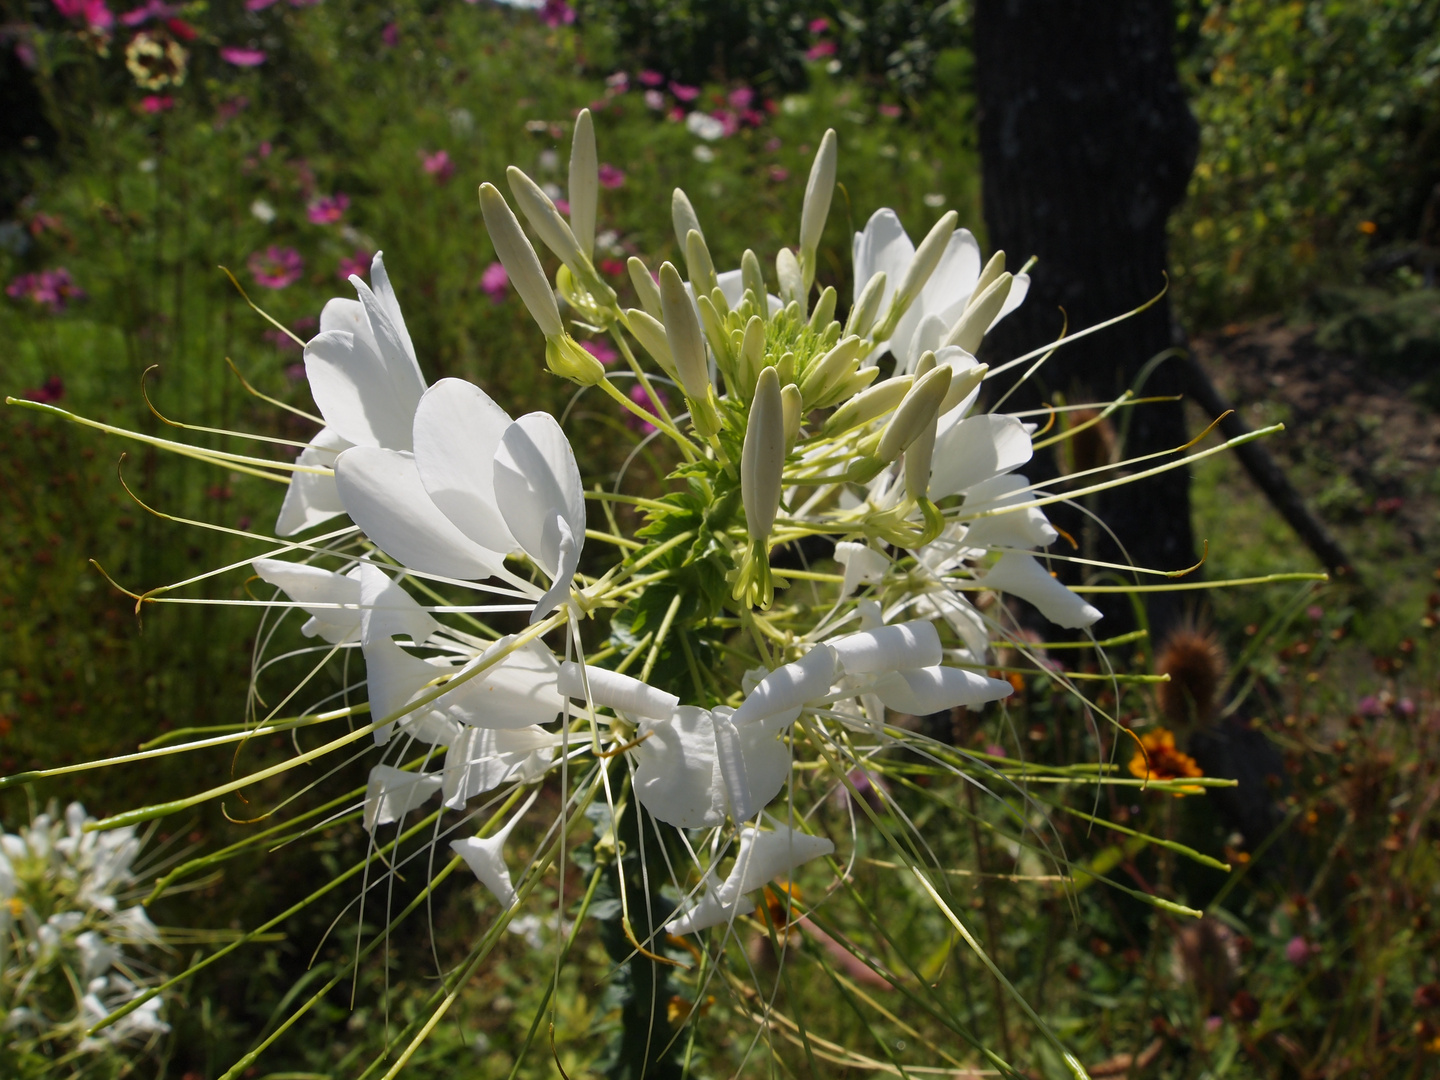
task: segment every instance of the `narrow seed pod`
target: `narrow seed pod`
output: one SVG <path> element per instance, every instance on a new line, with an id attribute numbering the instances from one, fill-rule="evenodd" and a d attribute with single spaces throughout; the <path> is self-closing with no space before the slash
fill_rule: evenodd
<path id="1" fill-rule="evenodd" d="M 807 402 L 817 401 L 843 378 L 858 357 L 861 339 L 855 336 L 845 338 L 811 366 L 800 382 L 801 394 Z"/>
<path id="2" fill-rule="evenodd" d="M 1004 249 L 995 251 L 983 269 L 975 285 L 967 302 L 967 308 L 973 304 L 994 282 L 1006 270 L 1006 259 Z"/>
<path id="3" fill-rule="evenodd" d="M 850 312 L 845 329 L 847 335 L 867 336 L 875 321 L 887 285 L 887 274 L 881 271 L 872 275 Z"/>
<path id="4" fill-rule="evenodd" d="M 803 416 L 803 400 L 798 387 L 791 383 L 783 386 L 781 390 L 781 400 L 784 419 L 785 445 L 787 455 L 793 447 L 798 437 Z"/>
<path id="5" fill-rule="evenodd" d="M 695 305 L 674 265 L 667 261 L 661 266 L 659 287 L 661 296 L 663 319 L 671 354 L 684 392 L 693 401 L 704 401 L 709 384 L 704 341 Z"/>
<path id="6" fill-rule="evenodd" d="M 692 229 L 687 235 L 685 243 L 687 270 L 690 282 L 697 296 L 708 296 L 718 285 L 714 265 L 702 234 L 696 229 Z M 727 302 L 724 311 L 729 311 Z"/>
<path id="7" fill-rule="evenodd" d="M 824 436 L 835 436 L 885 415 L 899 405 L 913 384 L 914 376 L 902 376 L 891 378 L 853 397 L 828 417 L 821 430 Z"/>
<path id="8" fill-rule="evenodd" d="M 742 256 L 741 262 L 742 282 L 745 290 L 754 294 L 757 304 L 764 305 L 767 292 L 763 275 L 763 269 L 758 258 L 753 250 L 747 248 Z M 763 306 L 758 309 L 764 313 Z"/>
<path id="9" fill-rule="evenodd" d="M 741 488 L 747 528 L 752 543 L 763 545 L 771 530 L 778 507 L 781 491 L 781 478 L 785 454 L 784 412 L 779 380 L 774 367 L 769 366 L 760 373 L 748 416 L 741 461 Z"/>
<path id="10" fill-rule="evenodd" d="M 937 366 L 916 380 L 910 391 L 897 409 L 881 435 L 875 455 L 880 461 L 887 463 L 892 461 L 922 434 L 925 427 L 933 423 L 938 415 L 938 408 L 948 391 L 951 378 L 951 369 L 947 366 Z"/>
<path id="11" fill-rule="evenodd" d="M 838 157 L 837 137 L 834 129 L 828 129 L 822 139 L 809 175 L 802 210 L 800 233 L 800 249 L 801 261 L 807 272 L 805 284 L 808 292 L 808 284 L 813 281 L 815 254 L 829 212 L 834 190 Z"/>
<path id="12" fill-rule="evenodd" d="M 629 277 L 644 310 L 655 319 L 661 319 L 662 309 L 659 288 L 644 262 L 637 257 L 631 256 L 627 263 Z"/>
<path id="13" fill-rule="evenodd" d="M 833 321 L 838 295 L 833 286 L 828 286 L 822 291 L 810 316 L 809 327 L 814 332 L 820 333 Z"/>
<path id="14" fill-rule="evenodd" d="M 525 305 L 547 339 L 563 334 L 563 328 L 552 286 L 546 277 L 534 249 L 502 195 L 492 184 L 486 183 L 480 186 L 480 201 L 485 224 L 498 257 Z"/>
<path id="15" fill-rule="evenodd" d="M 949 390 L 939 409 L 939 415 L 943 416 L 958 405 L 983 381 L 988 371 L 988 365 L 980 364 L 953 375 Z"/>
<path id="16" fill-rule="evenodd" d="M 748 320 L 742 333 L 741 343 L 738 352 L 737 375 L 746 392 L 754 385 L 764 365 L 765 321 L 756 314 Z"/>
<path id="17" fill-rule="evenodd" d="M 803 285 L 800 264 L 792 250 L 788 248 L 781 248 L 776 257 L 776 270 L 780 285 L 781 299 L 788 305 L 792 303 L 796 305 L 803 317 L 804 306 L 803 302 L 805 290 Z"/>
<path id="18" fill-rule="evenodd" d="M 938 265 L 958 222 L 958 212 L 951 210 L 941 217 L 918 247 L 898 285 L 877 337 L 888 337 L 913 302 L 922 291 Z"/>
<path id="19" fill-rule="evenodd" d="M 573 134 L 569 171 L 568 193 L 570 206 L 570 227 L 585 257 L 593 259 L 598 197 L 598 160 L 592 115 L 588 108 L 583 108 L 577 116 Z"/>
<path id="20" fill-rule="evenodd" d="M 1002 308 L 1012 286 L 1013 275 L 1003 271 L 980 296 L 972 301 L 943 340 L 942 345 L 955 345 L 972 354 L 976 353 L 986 333 Z"/>
<path id="21" fill-rule="evenodd" d="M 682 189 L 676 187 L 672 194 L 672 223 L 679 248 L 685 252 L 687 238 L 690 231 L 703 233 L 692 205 Z"/>
<path id="22" fill-rule="evenodd" d="M 646 312 L 635 309 L 631 309 L 626 312 L 631 333 L 646 351 L 669 376 L 678 380 L 678 376 L 673 355 L 670 348 L 665 328 L 659 321 Z"/>

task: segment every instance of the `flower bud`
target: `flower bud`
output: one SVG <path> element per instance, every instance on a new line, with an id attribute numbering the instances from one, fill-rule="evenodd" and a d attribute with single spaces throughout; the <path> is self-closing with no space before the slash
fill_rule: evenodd
<path id="1" fill-rule="evenodd" d="M 547 339 L 563 334 L 563 327 L 553 290 L 544 273 L 534 249 L 502 195 L 492 184 L 486 183 L 480 186 L 480 199 L 483 217 L 497 255 L 517 292 Z"/>
<path id="2" fill-rule="evenodd" d="M 940 407 L 939 415 L 943 416 L 956 407 L 983 382 L 988 371 L 988 365 L 979 364 L 962 370 L 952 369 L 953 374 L 949 390 Z"/>
<path id="3" fill-rule="evenodd" d="M 675 266 L 667 261 L 661 267 L 659 288 L 662 304 L 663 319 L 668 343 L 684 393 L 693 401 L 704 401 L 709 384 L 704 342 L 696 309 Z"/>
<path id="4" fill-rule="evenodd" d="M 850 312 L 845 329 L 847 335 L 867 336 L 873 325 L 885 292 L 887 277 L 885 272 L 881 271 L 874 274 L 867 283 Z"/>
<path id="5" fill-rule="evenodd" d="M 906 491 L 913 500 L 927 499 L 932 468 L 934 448 L 936 440 L 939 410 L 923 428 L 921 432 L 904 451 L 904 466 Z"/>
<path id="6" fill-rule="evenodd" d="M 890 412 L 903 400 L 914 380 L 911 375 L 891 378 L 851 398 L 826 420 L 821 430 L 823 435 L 832 437 L 871 421 Z"/>
<path id="7" fill-rule="evenodd" d="M 748 532 L 753 543 L 764 544 L 772 529 L 781 493 L 781 479 L 785 454 L 785 417 L 779 380 L 774 367 L 769 365 L 759 374 L 748 418 L 741 459 L 741 491 Z"/>
<path id="8" fill-rule="evenodd" d="M 630 332 L 645 350 L 670 377 L 678 380 L 674 358 L 671 352 L 665 328 L 659 321 L 646 312 L 631 308 L 627 313 Z"/>
<path id="9" fill-rule="evenodd" d="M 814 278 L 816 250 L 829 212 L 835 184 L 838 155 L 837 138 L 834 129 L 828 129 L 823 137 L 808 178 L 802 211 L 800 234 L 800 262 L 804 272 L 803 288 L 806 293 Z"/>
<path id="10" fill-rule="evenodd" d="M 728 371 L 733 370 L 731 347 L 724 320 L 714 304 L 712 296 L 699 295 L 696 302 L 705 338 L 709 343 L 718 363 Z"/>
<path id="11" fill-rule="evenodd" d="M 747 248 L 742 257 L 741 266 L 743 289 L 754 294 L 760 310 L 767 317 L 766 302 L 767 291 L 760 262 L 753 250 Z"/>
<path id="12" fill-rule="evenodd" d="M 682 189 L 676 187 L 672 194 L 672 223 L 679 248 L 683 252 L 686 248 L 688 234 L 692 231 L 703 233 L 692 205 Z"/>
<path id="13" fill-rule="evenodd" d="M 918 378 L 884 429 L 874 455 L 883 462 L 891 462 L 924 432 L 925 428 L 935 421 L 940 405 L 949 389 L 951 370 L 948 366 L 937 366 Z"/>
<path id="14" fill-rule="evenodd" d="M 691 284 L 697 296 L 708 296 L 718 287 L 718 283 L 712 260 L 702 234 L 693 228 L 687 235 L 685 245 L 687 270 Z M 728 312 L 728 301 L 721 310 L 722 314 Z"/>
<path id="15" fill-rule="evenodd" d="M 1003 273 L 1006 268 L 1006 259 L 1004 249 L 995 251 L 979 276 L 967 302 L 967 309 Z"/>
<path id="16" fill-rule="evenodd" d="M 507 175 L 513 195 L 525 216 L 541 239 L 563 262 L 575 278 L 594 298 L 601 306 L 614 305 L 615 293 L 597 274 L 589 258 L 582 250 L 572 231 L 551 200 L 528 175 L 513 165 L 507 169 Z"/>
<path id="17" fill-rule="evenodd" d="M 795 384 L 795 357 L 793 351 L 786 351 L 782 355 L 777 365 L 777 374 L 782 385 Z"/>
<path id="18" fill-rule="evenodd" d="M 812 404 L 820 400 L 848 374 L 858 358 L 861 339 L 850 335 L 812 364 L 799 383 L 804 401 Z"/>
<path id="19" fill-rule="evenodd" d="M 781 299 L 788 305 L 794 303 L 797 307 L 802 318 L 804 310 L 804 290 L 800 265 L 793 251 L 788 248 L 781 248 L 776 257 L 776 269 L 780 287 Z"/>
<path id="20" fill-rule="evenodd" d="M 567 334 L 547 336 L 545 353 L 547 366 L 553 373 L 583 386 L 594 385 L 605 378 L 605 370 L 603 366 L 593 355 Z"/>
<path id="21" fill-rule="evenodd" d="M 1013 275 L 1003 271 L 978 297 L 973 297 L 965 311 L 943 340 L 942 345 L 959 347 L 972 354 L 977 352 L 985 334 L 1001 310 L 1012 286 Z"/>
<path id="22" fill-rule="evenodd" d="M 813 333 L 823 333 L 833 320 L 837 302 L 838 294 L 833 286 L 826 286 L 820 295 L 810 317 L 809 326 Z"/>
<path id="23" fill-rule="evenodd" d="M 958 222 L 958 213 L 952 210 L 948 212 L 935 224 L 917 249 L 898 285 L 882 325 L 876 332 L 876 338 L 887 338 L 911 304 L 927 284 L 947 246 Z"/>
<path id="24" fill-rule="evenodd" d="M 653 318 L 659 320 L 662 316 L 662 307 L 658 286 L 643 261 L 633 255 L 627 262 L 629 277 L 644 310 Z"/>
<path id="25" fill-rule="evenodd" d="M 578 115 L 574 128 L 570 161 L 568 192 L 570 207 L 570 227 L 586 258 L 593 258 L 598 196 L 598 161 L 592 116 L 589 108 L 583 108 Z"/>
<path id="26" fill-rule="evenodd" d="M 784 421 L 786 455 L 792 449 L 798 437 L 803 416 L 803 400 L 798 387 L 791 383 L 781 387 L 781 398 Z"/>
<path id="27" fill-rule="evenodd" d="M 760 316 L 756 315 L 750 318 L 745 326 L 738 354 L 737 375 L 741 385 L 747 394 L 764 366 L 765 322 Z"/>

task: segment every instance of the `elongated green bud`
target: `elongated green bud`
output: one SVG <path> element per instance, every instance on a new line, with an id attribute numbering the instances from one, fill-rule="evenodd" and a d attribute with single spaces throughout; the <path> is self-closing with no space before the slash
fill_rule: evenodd
<path id="1" fill-rule="evenodd" d="M 658 320 L 662 315 L 661 299 L 658 286 L 643 261 L 633 256 L 628 259 L 627 268 L 631 282 L 644 309 L 651 317 Z"/>
<path id="2" fill-rule="evenodd" d="M 676 268 L 668 261 L 661 265 L 659 289 L 661 297 L 663 320 L 670 349 L 682 387 L 686 395 L 694 401 L 705 401 L 709 383 L 704 342 L 696 309 Z"/>
<path id="3" fill-rule="evenodd" d="M 582 108 L 577 117 L 573 134 L 569 171 L 568 193 L 570 208 L 570 227 L 581 249 L 587 258 L 593 258 L 598 196 L 598 160 L 592 116 L 589 108 Z"/>
<path id="4" fill-rule="evenodd" d="M 584 386 L 594 385 L 605 378 L 605 368 L 593 355 L 567 334 L 547 337 L 545 354 L 547 366 L 553 373 Z"/>
<path id="5" fill-rule="evenodd" d="M 676 187 L 672 194 L 672 223 L 679 248 L 682 252 L 686 251 L 687 238 L 690 231 L 703 233 L 692 205 L 682 189 Z"/>
<path id="6" fill-rule="evenodd" d="M 779 282 L 781 298 L 787 305 L 794 303 L 803 318 L 805 293 L 800 264 L 793 251 L 788 248 L 781 248 L 776 257 L 776 269 Z"/>
<path id="7" fill-rule="evenodd" d="M 853 335 L 845 338 L 817 361 L 813 363 L 800 382 L 801 393 L 806 402 L 813 403 L 819 400 L 848 374 L 857 360 L 862 339 Z"/>
<path id="8" fill-rule="evenodd" d="M 727 370 L 734 371 L 731 344 L 725 325 L 724 319 L 715 308 L 711 297 L 702 295 L 697 298 L 696 305 L 698 309 L 702 328 L 718 363 Z"/>
<path id="9" fill-rule="evenodd" d="M 480 186 L 480 201 L 486 226 L 498 257 L 525 305 L 547 339 L 563 334 L 564 330 L 552 286 L 546 277 L 533 247 L 501 193 L 492 184 L 486 183 Z"/>
<path id="10" fill-rule="evenodd" d="M 813 408 L 828 408 L 849 400 L 854 396 L 866 389 L 880 376 L 880 369 L 876 366 L 858 367 L 858 358 L 850 367 L 845 375 L 812 404 Z"/>
<path id="11" fill-rule="evenodd" d="M 847 335 L 867 336 L 876 318 L 887 284 L 887 274 L 882 271 L 872 275 L 850 312 L 845 329 Z"/>
<path id="12" fill-rule="evenodd" d="M 967 308 L 973 304 L 994 282 L 1006 270 L 1006 257 L 1003 249 L 994 252 L 983 269 L 967 301 Z"/>
<path id="13" fill-rule="evenodd" d="M 572 231 L 552 201 L 531 178 L 515 166 L 507 168 L 507 178 L 518 205 L 542 241 L 566 266 L 585 289 L 602 306 L 614 305 L 615 292 L 598 276 L 589 258 L 582 250 Z"/>
<path id="14" fill-rule="evenodd" d="M 792 383 L 783 386 L 781 390 L 781 398 L 784 417 L 785 445 L 787 455 L 793 447 L 798 437 L 803 416 L 803 400 L 798 388 Z"/>
<path id="15" fill-rule="evenodd" d="M 658 320 L 646 312 L 631 308 L 627 313 L 630 331 L 645 350 L 670 377 L 678 380 L 677 372 L 674 358 L 671 352 L 665 328 Z"/>
<path id="16" fill-rule="evenodd" d="M 759 306 L 759 312 L 767 317 L 766 302 L 767 291 L 763 275 L 763 269 L 758 258 L 753 250 L 747 248 L 742 256 L 741 266 L 743 289 L 753 293 Z"/>
<path id="17" fill-rule="evenodd" d="M 920 294 L 938 265 L 958 222 L 958 212 L 951 210 L 941 217 L 918 247 L 897 288 L 883 322 L 874 335 L 878 340 L 888 337 L 913 302 Z"/>
<path id="18" fill-rule="evenodd" d="M 956 371 L 952 368 L 952 378 L 949 390 L 939 409 L 939 415 L 943 416 L 956 407 L 978 386 L 982 383 L 988 371 L 988 365 L 980 364 L 961 371 Z"/>
<path id="19" fill-rule="evenodd" d="M 914 500 L 927 499 L 937 432 L 938 413 L 922 429 L 920 433 L 904 451 L 904 464 L 906 491 Z"/>
<path id="20" fill-rule="evenodd" d="M 822 139 L 809 175 L 802 210 L 800 233 L 800 263 L 804 273 L 803 286 L 806 293 L 814 279 L 817 247 L 830 209 L 835 184 L 838 156 L 837 136 L 834 129 L 828 129 Z"/>
<path id="21" fill-rule="evenodd" d="M 703 236 L 698 230 L 693 229 L 687 234 L 685 246 L 687 269 L 691 285 L 697 296 L 707 296 L 718 287 L 718 283 L 712 260 Z M 727 302 L 724 312 L 729 312 Z"/>
<path id="22" fill-rule="evenodd" d="M 751 542 L 762 545 L 770 534 L 778 507 L 781 491 L 781 479 L 785 454 L 785 419 L 780 383 L 774 366 L 764 368 L 757 379 L 755 394 L 750 407 L 741 459 L 741 479 L 742 501 Z"/>
<path id="23" fill-rule="evenodd" d="M 781 357 L 777 365 L 777 374 L 783 386 L 795 383 L 795 354 L 791 351 L 786 351 Z"/>
<path id="24" fill-rule="evenodd" d="M 917 379 L 883 431 L 874 456 L 884 463 L 891 462 L 923 433 L 925 427 L 933 423 L 938 415 L 939 407 L 949 389 L 951 370 L 948 366 L 936 366 Z"/>
<path id="25" fill-rule="evenodd" d="M 833 286 L 827 286 L 821 293 L 812 312 L 809 322 L 811 331 L 822 334 L 833 320 L 838 298 L 838 294 Z"/>
<path id="26" fill-rule="evenodd" d="M 902 376 L 891 378 L 854 396 L 827 418 L 821 430 L 823 435 L 835 436 L 876 419 L 888 413 L 898 406 L 910 389 L 914 380 L 913 376 Z"/>
<path id="27" fill-rule="evenodd" d="M 747 393 L 754 384 L 764 364 L 765 329 L 766 323 L 760 316 L 756 315 L 747 320 L 738 354 L 737 373 L 741 385 Z"/>
<path id="28" fill-rule="evenodd" d="M 985 334 L 1001 310 L 1012 286 L 1013 275 L 1003 271 L 979 297 L 972 301 L 942 342 L 942 346 L 952 345 L 957 346 L 972 354 L 977 352 Z"/>

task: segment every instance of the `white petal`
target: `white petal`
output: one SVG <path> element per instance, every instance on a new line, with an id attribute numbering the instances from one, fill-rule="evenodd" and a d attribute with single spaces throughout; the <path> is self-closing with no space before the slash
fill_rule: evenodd
<path id="1" fill-rule="evenodd" d="M 1025 273 L 1018 273 L 1013 276 L 1011 288 L 999 314 L 991 325 L 992 327 L 1002 319 L 1019 307 L 1027 295 L 1031 277 Z"/>
<path id="2" fill-rule="evenodd" d="M 276 524 L 277 536 L 290 536 L 337 515 L 345 512 L 333 476 L 296 471 L 292 475 Z M 296 458 L 297 465 L 333 467 L 337 454 L 353 444 L 328 427 L 320 430 Z"/>
<path id="3" fill-rule="evenodd" d="M 834 559 L 844 567 L 844 579 L 840 594 L 841 598 L 848 597 L 863 583 L 879 582 L 890 565 L 889 557 L 863 544 L 843 541 L 836 544 Z"/>
<path id="4" fill-rule="evenodd" d="M 725 706 L 713 710 L 712 717 L 718 770 L 732 819 L 738 823 L 750 819 L 780 792 L 791 771 L 791 750 L 778 736 L 796 716 L 784 714 L 737 728 L 732 719 L 733 711 Z"/>
<path id="5" fill-rule="evenodd" d="M 413 413 L 424 387 L 401 388 L 377 349 L 361 335 L 343 331 L 325 331 L 314 338 L 305 346 L 304 361 L 312 396 L 328 427 L 354 445 L 379 446 L 402 450 L 411 449 Z"/>
<path id="6" fill-rule="evenodd" d="M 743 272 L 739 269 L 717 273 L 717 283 L 732 310 L 738 307 L 744 296 Z M 785 306 L 778 296 L 766 293 L 768 315 L 773 316 Z M 693 289 L 687 282 L 687 288 L 690 292 L 693 300 Z"/>
<path id="7" fill-rule="evenodd" d="M 668 720 L 679 704 L 679 696 L 661 691 L 642 681 L 627 675 L 586 664 L 582 678 L 581 665 L 567 660 L 560 668 L 558 686 L 561 693 L 570 698 L 585 700 L 586 682 L 595 706 L 607 707 L 634 716 L 656 720 Z"/>
<path id="8" fill-rule="evenodd" d="M 362 640 L 367 644 L 383 638 L 388 639 L 398 635 L 408 636 L 416 644 L 422 643 L 439 628 L 439 624 L 396 582 L 376 566 L 366 563 L 357 567 L 360 592 Z"/>
<path id="9" fill-rule="evenodd" d="M 741 895 L 728 904 L 721 902 L 713 874 L 707 873 L 703 882 L 704 887 L 700 899 L 681 915 L 666 924 L 665 929 L 667 933 L 675 935 L 694 933 L 715 926 L 729 924 L 737 917 L 754 910 L 754 904 L 749 898 Z"/>
<path id="10" fill-rule="evenodd" d="M 897 214 L 891 209 L 883 208 L 874 212 L 862 232 L 855 235 L 852 250 L 854 266 L 854 299 L 858 300 L 865 287 L 876 273 L 883 272 L 887 274 L 887 282 L 879 309 L 883 313 L 906 269 L 914 257 L 915 249 Z"/>
<path id="11" fill-rule="evenodd" d="M 983 414 L 963 419 L 938 435 L 934 451 L 929 497 L 936 500 L 961 492 L 976 484 L 1020 467 L 1030 460 L 1033 452 L 1031 440 L 1020 420 L 1007 415 Z"/>
<path id="12" fill-rule="evenodd" d="M 500 441 L 512 419 L 483 390 L 464 380 L 449 378 L 437 382 L 422 396 L 414 417 L 415 460 L 420 479 L 433 502 L 466 536 L 488 550 L 509 553 L 517 547 L 496 502 L 493 464 Z"/>
<path id="13" fill-rule="evenodd" d="M 1064 628 L 1079 628 L 1088 626 L 1101 619 L 1101 612 L 1048 573 L 1034 557 L 1020 552 L 1007 552 L 980 581 L 988 588 L 1009 593 L 1031 603 L 1050 621 Z"/>
<path id="14" fill-rule="evenodd" d="M 458 685 L 456 689 L 437 700 L 436 707 L 445 707 L 454 718 L 474 727 L 496 729 L 521 729 L 553 721 L 564 707 L 564 701 L 557 689 L 558 662 L 544 643 L 533 641 L 513 652 L 494 666 Z M 505 637 L 490 647 L 476 662 L 482 662 L 511 643 L 514 637 Z"/>
<path id="15" fill-rule="evenodd" d="M 386 636 L 362 646 L 366 662 L 367 682 L 372 722 L 393 716 L 413 699 L 428 690 L 427 684 L 445 674 L 446 668 L 432 664 L 407 652 Z M 446 742 L 446 738 L 432 739 L 423 736 L 444 734 L 446 719 L 433 702 L 405 715 L 400 721 L 407 731 L 427 742 Z M 389 739 L 394 725 L 388 723 L 375 731 L 375 742 L 382 745 Z"/>
<path id="16" fill-rule="evenodd" d="M 930 603 L 964 641 L 968 652 L 978 661 L 983 661 L 988 654 L 988 634 L 983 618 L 970 602 L 961 594 L 944 588 L 940 588 L 926 594 L 922 599 Z"/>
<path id="17" fill-rule="evenodd" d="M 931 666 L 888 673 L 875 683 L 874 691 L 886 706 L 898 712 L 923 715 L 944 711 L 957 706 L 975 706 L 1009 696 L 1014 690 L 1008 681 L 994 679 L 973 671 L 953 667 Z"/>
<path id="18" fill-rule="evenodd" d="M 967 229 L 957 229 L 951 236 L 936 268 L 920 293 L 897 325 L 891 339 L 891 350 L 904 366 L 907 374 L 924 351 L 933 350 L 961 313 L 978 279 L 981 267 L 980 248 L 973 235 Z"/>
<path id="19" fill-rule="evenodd" d="M 448 746 L 443 772 L 444 804 L 451 809 L 462 810 L 469 799 L 513 779 L 526 779 L 531 758 L 539 758 L 545 765 L 550 761 L 559 737 L 537 726 L 512 730 L 499 730 L 465 727 Z"/>
<path id="20" fill-rule="evenodd" d="M 440 789 L 442 780 L 440 774 L 423 774 L 378 764 L 371 770 L 365 799 L 363 820 L 365 829 L 373 833 L 376 826 L 393 823 L 420 806 Z"/>
<path id="21" fill-rule="evenodd" d="M 699 828 L 721 824 L 725 820 L 726 796 L 716 762 L 716 746 L 711 715 L 706 709 L 681 705 L 668 721 L 642 721 L 639 732 L 642 739 L 632 750 L 637 765 L 633 780 L 637 797 L 647 811 L 660 821 L 683 828 Z"/>
<path id="22" fill-rule="evenodd" d="M 357 275 L 351 275 L 350 279 L 365 310 L 380 356 L 384 362 L 388 378 L 396 396 L 395 406 L 404 410 L 408 418 L 413 416 L 414 409 L 426 388 L 402 317 L 397 320 L 399 309 L 381 264 L 380 279 L 376 281 L 377 288 L 383 286 L 388 295 L 388 303 Z"/>
<path id="23" fill-rule="evenodd" d="M 295 602 L 299 604 L 313 616 L 301 629 L 307 637 L 318 634 L 331 644 L 358 640 L 362 617 L 361 607 L 361 589 L 358 576 L 341 575 L 318 567 L 275 559 L 256 559 L 251 562 L 256 574 L 268 583 L 281 589 Z M 348 609 L 313 605 L 351 605 Z"/>
<path id="24" fill-rule="evenodd" d="M 1058 538 L 1058 533 L 1038 506 L 969 522 L 963 543 L 972 547 L 1046 547 Z M 1016 473 L 997 477 L 973 486 L 966 493 L 964 512 L 972 513 L 1030 502 L 1037 494 L 1033 492 L 1020 492 L 1029 485 L 1027 478 Z"/>
<path id="25" fill-rule="evenodd" d="M 336 297 L 326 302 L 321 314 L 319 324 L 319 333 L 324 334 L 333 331 L 342 331 L 358 335 L 378 355 L 379 351 L 370 328 L 370 324 L 361 301 Z"/>
<path id="26" fill-rule="evenodd" d="M 808 702 L 825 697 L 839 671 L 836 654 L 828 645 L 819 644 L 799 661 L 782 666 L 765 677 L 734 714 L 734 721 L 737 727 L 800 708 Z"/>
<path id="27" fill-rule="evenodd" d="M 573 451 L 553 416 L 535 411 L 506 427 L 494 461 L 494 490 L 507 525 L 520 546 L 552 579 L 559 573 L 561 533 L 555 519 L 564 519 L 573 537 L 583 543 L 585 523 L 584 494 Z"/>
<path id="28" fill-rule="evenodd" d="M 943 656 L 940 639 L 933 624 L 924 620 L 915 620 L 904 623 L 864 630 L 827 641 L 835 651 L 846 675 L 872 674 L 904 668 L 918 668 L 939 665 Z"/>
<path id="29" fill-rule="evenodd" d="M 488 838 L 467 838 L 450 842 L 452 850 L 464 860 L 480 882 L 486 886 L 499 901 L 502 907 L 508 907 L 515 903 L 517 897 L 504 857 L 503 848 L 510 829 L 508 825 L 502 832 Z"/>
<path id="30" fill-rule="evenodd" d="M 482 579 L 494 575 L 503 565 L 503 555 L 474 543 L 434 504 L 424 490 L 412 455 L 366 446 L 357 446 L 343 452 L 336 460 L 336 481 L 348 514 L 376 545 L 405 566 L 418 571 L 463 579 Z"/>
<path id="31" fill-rule="evenodd" d="M 370 277 L 374 296 L 392 326 L 398 342 L 413 368 L 415 378 L 419 380 L 422 393 L 424 388 L 423 377 L 420 372 L 415 351 L 397 299 L 383 263 L 383 252 L 377 251 L 372 260 Z"/>
<path id="32" fill-rule="evenodd" d="M 569 522 L 556 515 L 551 520 L 559 537 L 558 552 L 558 566 L 550 587 L 537 602 L 530 615 L 529 624 L 535 624 L 567 600 L 571 581 L 578 567 L 580 544 L 576 544 Z"/>
<path id="33" fill-rule="evenodd" d="M 740 848 L 733 868 L 718 891 L 721 903 L 732 903 L 741 896 L 751 892 L 780 877 L 788 877 L 792 870 L 807 861 L 833 853 L 834 845 L 829 839 L 800 832 L 779 824 L 773 831 L 761 831 L 753 827 L 742 828 Z"/>

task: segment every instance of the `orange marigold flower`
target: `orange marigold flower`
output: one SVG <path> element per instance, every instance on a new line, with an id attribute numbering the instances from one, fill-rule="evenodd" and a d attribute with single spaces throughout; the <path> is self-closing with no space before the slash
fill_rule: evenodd
<path id="1" fill-rule="evenodd" d="M 1176 749 L 1174 735 L 1168 728 L 1157 728 L 1138 737 L 1142 748 L 1131 759 L 1128 766 L 1131 774 L 1140 779 L 1169 780 L 1204 776 L 1203 772 L 1192 757 Z M 1177 796 L 1202 793 L 1200 787 L 1186 787 L 1176 792 Z"/>

